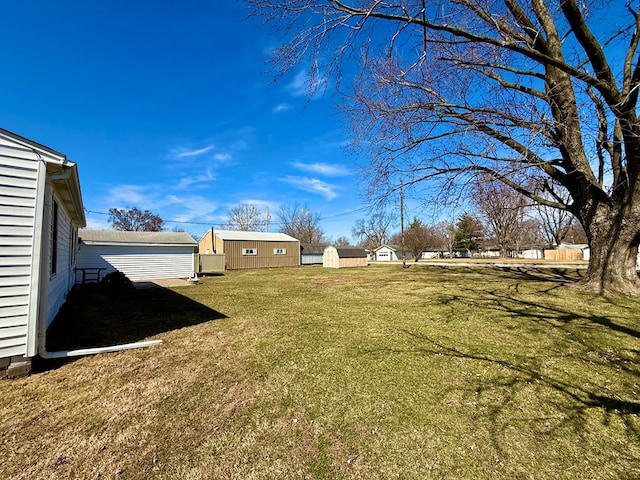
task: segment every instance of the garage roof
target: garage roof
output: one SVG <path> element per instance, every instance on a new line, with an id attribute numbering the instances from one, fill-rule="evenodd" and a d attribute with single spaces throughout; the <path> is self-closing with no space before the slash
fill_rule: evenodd
<path id="1" fill-rule="evenodd" d="M 214 230 L 216 236 L 223 240 L 256 241 L 275 241 L 298 242 L 298 240 L 284 233 L 264 232 L 238 231 L 220 230 Z"/>
<path id="2" fill-rule="evenodd" d="M 167 246 L 194 246 L 198 243 L 186 232 L 141 232 L 80 229 L 78 235 L 82 243 L 89 245 L 152 245 L 156 246 L 160 245 Z"/>

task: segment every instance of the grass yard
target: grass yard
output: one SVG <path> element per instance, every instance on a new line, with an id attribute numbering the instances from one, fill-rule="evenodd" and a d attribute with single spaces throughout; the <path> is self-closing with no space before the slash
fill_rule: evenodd
<path id="1" fill-rule="evenodd" d="M 160 346 L 39 365 L 40 370 L 28 378 L 0 381 L 0 479 L 538 479 L 640 479 L 640 299 L 596 297 L 567 287 L 582 273 L 577 271 L 420 266 L 408 269 L 392 266 L 334 270 L 316 267 L 232 272 L 186 287 L 142 290 L 114 299 L 95 291 L 70 305 L 52 331 L 55 349 L 155 338 L 165 340 Z"/>

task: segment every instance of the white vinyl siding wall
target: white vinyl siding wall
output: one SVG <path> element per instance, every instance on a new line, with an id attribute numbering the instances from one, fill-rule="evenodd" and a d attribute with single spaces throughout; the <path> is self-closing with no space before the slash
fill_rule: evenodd
<path id="1" fill-rule="evenodd" d="M 74 276 L 74 266 L 71 261 L 71 247 L 70 242 L 73 227 L 69 215 L 65 210 L 61 202 L 57 202 L 58 206 L 57 247 L 56 251 L 57 255 L 56 262 L 57 267 L 55 275 L 51 275 L 51 271 L 46 274 L 49 282 L 47 290 L 47 299 L 45 315 L 45 326 L 49 326 L 65 301 L 68 293 L 75 283 Z M 53 209 L 53 202 L 50 197 L 49 204 L 44 207 Z M 54 228 L 53 223 L 49 227 L 49 235 L 53 234 Z M 50 257 L 47 265 L 52 265 Z M 49 251 L 49 256 L 53 253 Z M 50 218 L 53 220 L 53 214 Z"/>
<path id="2" fill-rule="evenodd" d="M 37 193 L 38 187 L 38 172 L 42 165 L 34 152 L 0 137 L 0 358 L 27 354 L 27 337 L 30 312 L 31 294 L 31 278 L 33 267 L 33 252 Z"/>
<path id="3" fill-rule="evenodd" d="M 186 278 L 192 276 L 194 269 L 194 259 L 193 246 L 126 246 L 92 245 L 82 244 L 77 252 L 76 262 L 79 268 L 105 268 L 101 273 L 101 279 L 106 274 L 117 270 L 125 274 L 130 280 L 135 281 L 169 278 Z M 81 281 L 81 274 L 78 272 L 76 281 Z"/>

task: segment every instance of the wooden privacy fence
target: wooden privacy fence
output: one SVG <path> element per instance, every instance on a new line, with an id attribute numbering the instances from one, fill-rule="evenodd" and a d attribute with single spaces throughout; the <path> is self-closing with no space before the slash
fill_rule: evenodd
<path id="1" fill-rule="evenodd" d="M 194 270 L 198 273 L 223 273 L 225 270 L 226 258 L 224 254 L 194 254 Z"/>
<path id="2" fill-rule="evenodd" d="M 582 250 L 578 249 L 548 249 L 544 251 L 544 259 L 554 261 L 579 261 L 584 259 L 584 254 Z"/>

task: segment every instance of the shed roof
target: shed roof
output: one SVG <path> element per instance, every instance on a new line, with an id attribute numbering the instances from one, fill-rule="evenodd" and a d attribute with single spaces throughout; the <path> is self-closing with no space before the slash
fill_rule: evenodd
<path id="1" fill-rule="evenodd" d="M 340 258 L 367 258 L 367 253 L 365 249 L 360 247 L 354 247 L 343 246 L 339 247 L 334 247 L 337 251 Z"/>
<path id="2" fill-rule="evenodd" d="M 88 245 L 142 245 L 189 246 L 194 246 L 198 243 L 186 232 L 149 232 L 97 230 L 82 229 L 79 232 L 79 236 L 82 242 Z"/>
<path id="3" fill-rule="evenodd" d="M 301 253 L 304 254 L 318 254 L 322 255 L 324 251 L 324 249 L 329 245 L 325 244 L 316 244 L 306 243 L 302 243 L 300 244 L 301 248 Z"/>
<path id="4" fill-rule="evenodd" d="M 215 235 L 223 240 L 240 240 L 261 241 L 298 242 L 298 240 L 284 233 L 266 232 L 238 231 L 222 230 L 214 230 Z"/>

